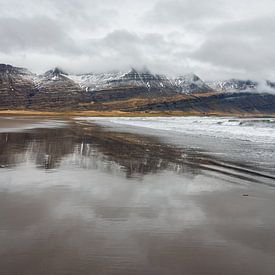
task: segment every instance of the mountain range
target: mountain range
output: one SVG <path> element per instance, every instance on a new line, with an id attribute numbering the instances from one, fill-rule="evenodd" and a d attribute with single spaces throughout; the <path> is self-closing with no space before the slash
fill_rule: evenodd
<path id="1" fill-rule="evenodd" d="M 275 82 L 268 80 L 260 82 L 249 80 L 232 79 L 223 81 L 204 81 L 195 74 L 183 74 L 182 76 L 172 77 L 151 73 L 148 69 L 140 70 L 132 69 L 126 72 L 93 73 L 73 75 L 67 73 L 58 67 L 39 75 L 33 73 L 26 69 L 0 63 L 0 109 L 22 109 L 45 110 L 57 110 L 61 111 L 72 110 L 86 110 L 107 111 L 117 110 L 131 112 L 175 111 L 207 114 L 212 113 L 242 113 L 275 114 Z"/>

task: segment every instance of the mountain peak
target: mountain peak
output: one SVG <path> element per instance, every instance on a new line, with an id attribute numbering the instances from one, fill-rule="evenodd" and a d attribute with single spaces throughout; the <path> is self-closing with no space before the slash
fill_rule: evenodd
<path id="1" fill-rule="evenodd" d="M 45 75 L 53 76 L 68 75 L 64 70 L 58 67 L 56 67 L 46 72 Z"/>
<path id="2" fill-rule="evenodd" d="M 0 64 L 0 72 L 11 72 L 15 67 L 12 66 L 8 64 Z"/>
<path id="3" fill-rule="evenodd" d="M 140 69 L 134 68 L 132 67 L 130 71 L 127 73 L 138 74 L 152 74 L 150 70 L 145 66 L 144 67 Z"/>
<path id="4" fill-rule="evenodd" d="M 181 92 L 185 93 L 204 92 L 208 92 L 212 90 L 204 81 L 202 81 L 200 77 L 193 73 L 192 73 L 184 75 L 180 76 L 179 76 L 174 79 L 175 84 Z"/>
<path id="5" fill-rule="evenodd" d="M 183 80 L 195 82 L 200 81 L 202 81 L 200 77 L 193 73 L 189 73 L 187 74 L 181 75 L 177 77 L 177 79 L 181 79 Z"/>
<path id="6" fill-rule="evenodd" d="M 266 85 L 272 88 L 275 88 L 275 82 L 272 82 L 268 80 L 266 80 Z"/>
<path id="7" fill-rule="evenodd" d="M 27 75 L 31 74 L 27 69 L 18 67 L 15 67 L 9 64 L 0 64 L 0 73 L 13 74 L 18 74 Z"/>
<path id="8" fill-rule="evenodd" d="M 222 81 L 217 81 L 209 82 L 209 85 L 215 90 L 216 90 L 220 92 L 230 92 L 247 91 L 256 90 L 258 86 L 258 84 L 256 81 L 246 80 L 236 79 L 235 78 L 231 79 Z"/>

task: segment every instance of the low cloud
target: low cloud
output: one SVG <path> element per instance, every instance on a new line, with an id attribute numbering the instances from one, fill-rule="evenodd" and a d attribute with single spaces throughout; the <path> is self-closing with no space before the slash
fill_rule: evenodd
<path id="1" fill-rule="evenodd" d="M 274 17 L 265 17 L 251 20 L 244 20 L 236 22 L 223 24 L 210 32 L 207 38 L 200 48 L 192 54 L 192 57 L 204 62 L 210 63 L 214 66 L 225 66 L 234 69 L 242 70 L 248 75 L 263 77 L 265 76 L 272 77 L 272 75 L 275 71 L 275 44 L 274 31 L 275 21 Z"/>

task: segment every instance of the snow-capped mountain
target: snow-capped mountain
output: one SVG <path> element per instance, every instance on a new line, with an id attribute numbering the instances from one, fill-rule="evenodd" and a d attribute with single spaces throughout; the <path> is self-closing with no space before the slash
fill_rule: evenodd
<path id="1" fill-rule="evenodd" d="M 36 88 L 36 92 L 31 99 L 32 104 L 39 106 L 50 106 L 65 107 L 67 106 L 62 106 L 64 101 L 68 103 L 66 104 L 74 105 L 81 101 L 81 97 L 83 97 L 83 93 L 82 90 L 77 83 L 67 77 L 67 74 L 63 70 L 58 68 L 53 69 L 46 72 L 42 75 L 34 75 L 33 79 Z"/>
<path id="2" fill-rule="evenodd" d="M 123 72 L 95 73 L 76 75 L 68 74 L 60 68 L 54 68 L 41 75 L 34 74 L 26 69 L 0 63 L 0 108 L 10 108 L 67 109 L 71 108 L 105 110 L 112 108 L 127 110 L 147 110 L 164 109 L 196 110 L 205 112 L 222 107 L 221 111 L 247 111 L 269 112 L 275 109 L 275 82 L 267 81 L 259 82 L 248 80 L 240 80 L 234 79 L 222 81 L 205 82 L 193 73 L 176 77 L 168 77 L 164 75 L 155 74 L 146 69 L 142 70 L 133 69 Z"/>
<path id="3" fill-rule="evenodd" d="M 78 83 L 80 87 L 90 91 L 109 89 L 125 88 L 129 88 L 138 87 L 143 88 L 147 91 L 150 91 L 152 89 L 161 89 L 159 90 L 167 89 L 167 88 L 172 90 L 173 86 L 170 80 L 164 76 L 152 74 L 149 70 L 140 71 L 133 69 L 127 72 L 121 72 L 99 73 L 79 75 L 69 75 L 68 77 Z"/>
<path id="4" fill-rule="evenodd" d="M 237 92 L 242 92 L 263 93 L 274 93 L 275 91 L 275 83 L 267 80 L 259 82 L 260 81 L 245 80 L 235 79 L 231 79 L 229 80 L 221 81 L 217 81 L 207 82 L 208 85 L 215 91 L 224 93 L 224 92 L 228 93 Z"/>
<path id="5" fill-rule="evenodd" d="M 172 78 L 168 78 L 168 77 L 164 75 L 154 74 L 147 70 L 139 71 L 135 69 L 132 69 L 128 72 L 121 72 L 101 73 L 78 75 L 69 75 L 68 77 L 79 84 L 80 87 L 85 89 L 88 91 L 92 91 L 110 89 L 136 87 L 144 88 L 145 90 L 149 92 L 154 89 L 163 90 L 169 90 L 182 93 L 197 93 L 201 92 L 212 91 L 212 89 L 197 76 L 194 74 L 190 74 Z"/>
<path id="6" fill-rule="evenodd" d="M 0 73 L 2 76 L 5 75 L 14 75 L 29 76 L 33 75 L 29 70 L 25 68 L 15 67 L 11 65 L 7 64 L 0 64 Z"/>
<path id="7" fill-rule="evenodd" d="M 53 84 L 59 81 L 68 81 L 67 72 L 66 74 L 63 70 L 56 67 L 56 68 L 50 70 L 41 75 L 34 75 L 33 78 L 34 82 L 35 82 L 38 89 L 45 85 Z"/>
<path id="8" fill-rule="evenodd" d="M 176 87 L 177 87 L 179 92 L 185 93 L 189 94 L 190 93 L 206 92 L 213 91 L 212 88 L 199 78 L 197 75 L 193 74 L 188 74 L 186 75 L 177 77 L 173 79 L 173 82 Z"/>
<path id="9" fill-rule="evenodd" d="M 61 69 L 57 67 L 54 67 L 56 68 L 50 70 L 44 73 L 46 74 L 42 75 L 49 80 L 55 80 L 66 77 L 68 74 L 64 71 Z"/>
<path id="10" fill-rule="evenodd" d="M 76 83 L 82 88 L 88 91 L 100 90 L 107 86 L 109 82 L 114 80 L 115 79 L 119 79 L 125 74 L 121 72 L 111 72 L 109 73 L 94 73 L 78 75 L 68 75 L 68 78 L 72 80 Z"/>
<path id="11" fill-rule="evenodd" d="M 227 92 L 250 91 L 254 91 L 257 89 L 258 83 L 254 81 L 248 80 L 230 79 L 231 80 L 218 81 L 208 82 L 207 84 L 213 89 L 219 92 Z"/>

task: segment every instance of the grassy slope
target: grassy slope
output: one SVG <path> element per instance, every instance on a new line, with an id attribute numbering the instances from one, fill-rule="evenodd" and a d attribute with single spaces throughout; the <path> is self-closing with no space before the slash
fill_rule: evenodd
<path id="1" fill-rule="evenodd" d="M 212 112 L 208 113 L 192 112 L 172 111 L 158 112 L 131 112 L 115 111 L 117 110 L 111 111 L 69 111 L 65 112 L 49 111 L 22 110 L 1 110 L 0 115 L 5 116 L 9 115 L 16 116 L 16 115 L 21 116 L 63 116 L 67 117 L 78 116 L 84 116 L 82 117 L 88 116 L 95 117 L 99 116 L 104 117 L 144 117 L 149 116 L 147 117 L 154 116 L 200 116 L 204 115 L 211 116 L 233 116 L 232 113 Z M 271 115 L 261 114 L 253 114 L 235 113 L 234 115 L 241 117 L 271 117 L 269 116 L 275 117 L 275 113 Z"/>
<path id="2" fill-rule="evenodd" d="M 146 98 L 136 97 L 127 99 L 98 103 L 84 104 L 88 110 L 44 110 L 21 109 L 11 110 L 0 110 L 0 115 L 13 115 L 36 116 L 64 116 L 68 117 L 77 116 L 106 116 L 104 117 L 113 116 L 129 117 L 164 116 L 227 116 L 250 117 L 275 117 L 275 112 L 271 115 L 257 112 L 253 113 L 238 112 L 238 111 L 227 112 L 215 111 L 203 112 L 197 109 L 186 111 L 182 111 L 178 110 L 174 111 L 170 110 L 164 111 L 151 110 L 141 111 L 134 111 L 135 107 L 152 103 L 174 102 L 174 101 L 207 97 L 213 95 L 213 91 L 208 93 L 204 93 L 189 95 L 182 94 L 170 96 L 166 96 L 155 98 Z M 133 111 L 124 111 L 122 110 L 133 109 Z M 85 109 L 85 106 L 79 106 L 82 107 Z"/>

